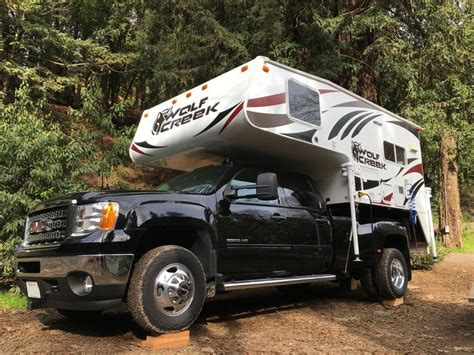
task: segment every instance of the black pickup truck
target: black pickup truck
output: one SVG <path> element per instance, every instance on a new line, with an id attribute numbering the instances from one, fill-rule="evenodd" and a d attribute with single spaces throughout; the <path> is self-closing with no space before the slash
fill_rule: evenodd
<path id="1" fill-rule="evenodd" d="M 70 319 L 89 317 L 125 302 L 137 323 L 146 330 L 154 333 L 180 330 L 190 326 L 198 316 L 207 297 L 212 297 L 218 292 L 268 286 L 287 287 L 322 281 L 339 281 L 360 279 L 365 291 L 373 298 L 388 299 L 404 296 L 410 275 L 407 229 L 402 222 L 375 215 L 368 219 L 360 214 L 358 227 L 361 261 L 355 260 L 351 248 L 351 222 L 348 205 L 326 206 L 315 185 L 308 177 L 297 174 L 229 164 L 202 168 L 176 177 L 158 187 L 156 191 L 106 191 L 79 193 L 44 202 L 35 207 L 27 217 L 24 241 L 16 250 L 16 269 L 21 289 L 28 297 L 29 308 L 54 308 Z"/>

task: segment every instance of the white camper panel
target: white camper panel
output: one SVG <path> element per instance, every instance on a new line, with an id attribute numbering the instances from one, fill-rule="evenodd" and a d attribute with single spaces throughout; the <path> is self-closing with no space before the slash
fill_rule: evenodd
<path id="1" fill-rule="evenodd" d="M 328 81 L 285 66 L 262 57 L 257 58 L 210 81 L 144 112 L 130 149 L 131 158 L 138 164 L 151 164 L 175 169 L 188 171 L 204 165 L 219 164 L 226 158 L 249 164 L 263 164 L 270 167 L 284 168 L 307 173 L 313 177 L 329 204 L 348 202 L 347 179 L 341 175 L 341 164 L 353 161 L 355 173 L 355 190 L 368 193 L 374 205 L 392 208 L 408 209 L 408 193 L 410 189 L 415 198 L 419 220 L 427 240 L 431 242 L 432 232 L 428 218 L 430 207 L 425 194 L 418 126 Z M 369 203 L 369 198 L 355 196 L 358 203 Z"/>

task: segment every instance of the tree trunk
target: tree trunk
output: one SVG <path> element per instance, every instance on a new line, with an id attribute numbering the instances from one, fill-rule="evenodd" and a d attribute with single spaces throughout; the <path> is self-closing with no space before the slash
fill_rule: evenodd
<path id="1" fill-rule="evenodd" d="M 440 186 L 439 193 L 439 229 L 442 234 L 442 242 L 444 246 L 449 248 L 456 247 L 462 247 L 462 218 L 460 204 L 460 197 L 458 181 L 458 167 L 456 161 L 456 156 L 457 144 L 454 135 L 449 133 L 441 137 L 440 150 L 440 172 L 439 182 Z"/>

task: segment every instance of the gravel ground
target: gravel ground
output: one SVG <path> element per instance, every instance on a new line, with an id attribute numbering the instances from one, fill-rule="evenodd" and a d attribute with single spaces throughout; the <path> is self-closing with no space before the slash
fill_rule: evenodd
<path id="1" fill-rule="evenodd" d="M 187 347 L 177 349 L 169 352 L 304 352 L 308 353 L 321 352 L 459 352 L 474 353 L 474 304 L 467 301 L 467 295 L 474 278 L 474 254 L 451 254 L 431 271 L 415 271 L 404 305 L 387 309 L 382 304 L 368 302 L 362 291 L 344 291 L 331 284 L 314 286 L 301 295 L 283 294 L 273 289 L 243 291 L 221 295 L 207 302 L 199 319 L 191 328 L 191 344 Z M 126 310 L 107 312 L 92 323 L 72 324 L 53 311 L 47 310 L 9 312 L 0 314 L 0 352 L 114 352 L 147 352 L 151 350 L 140 344 L 146 335 L 136 326 Z"/>

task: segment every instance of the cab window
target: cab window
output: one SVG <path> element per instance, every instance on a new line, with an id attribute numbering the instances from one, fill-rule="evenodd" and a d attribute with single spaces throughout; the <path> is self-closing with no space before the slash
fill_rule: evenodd
<path id="1" fill-rule="evenodd" d="M 283 174 L 278 174 L 278 179 L 280 187 L 284 190 L 285 196 L 284 198 L 286 203 L 289 207 L 297 207 L 317 209 L 322 209 L 322 204 L 320 199 L 312 187 L 307 178 L 301 175 L 281 173 Z"/>
<path id="2" fill-rule="evenodd" d="M 320 105 L 319 93 L 315 90 L 308 87 L 292 79 L 288 79 L 288 99 L 289 115 L 293 118 L 313 125 L 320 126 L 321 122 Z"/>

